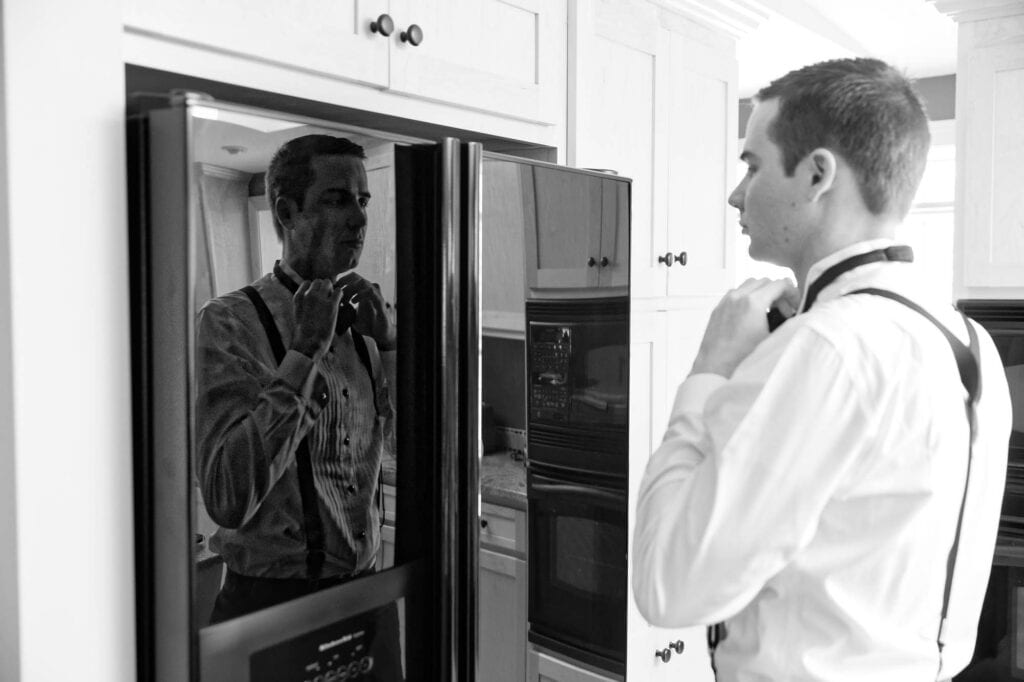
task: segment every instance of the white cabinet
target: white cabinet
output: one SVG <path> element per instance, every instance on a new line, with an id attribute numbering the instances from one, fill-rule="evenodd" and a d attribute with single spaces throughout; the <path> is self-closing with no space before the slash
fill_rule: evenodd
<path id="1" fill-rule="evenodd" d="M 613 169 L 632 179 L 631 292 L 634 297 L 671 297 L 720 293 L 732 285 L 734 241 L 738 232 L 736 213 L 725 204 L 733 185 L 737 131 L 735 41 L 644 0 L 597 0 L 574 4 L 570 58 L 569 159 L 570 165 Z"/>
<path id="2" fill-rule="evenodd" d="M 384 570 L 394 566 L 396 509 L 395 503 L 396 499 L 396 490 L 394 486 L 386 484 L 382 486 L 383 494 L 384 518 L 381 530 L 381 543 L 377 557 L 377 570 Z"/>
<path id="3" fill-rule="evenodd" d="M 562 295 L 573 290 L 620 288 L 625 295 L 628 282 L 629 237 L 627 209 L 629 202 L 629 185 L 621 180 L 595 177 L 589 174 L 577 174 L 539 166 L 531 169 L 531 182 L 524 184 L 524 189 L 531 188 L 532 197 L 524 195 L 532 211 L 525 216 L 525 271 L 527 287 L 535 292 Z"/>
<path id="4" fill-rule="evenodd" d="M 124 0 L 124 23 L 129 32 L 250 60 L 252 68 L 283 67 L 300 72 L 367 85 L 424 100 L 443 102 L 543 125 L 558 125 L 564 108 L 565 2 L 553 0 L 311 0 L 298 3 L 234 0 L 181 0 L 171 3 L 155 0 Z M 418 45 L 403 39 L 415 24 L 422 38 Z M 379 28 L 389 21 L 394 30 L 385 37 Z M 378 23 L 381 14 L 391 18 Z"/>
<path id="5" fill-rule="evenodd" d="M 478 592 L 478 638 L 477 645 L 478 679 L 496 682 L 522 682 L 526 676 L 527 624 L 527 609 L 526 516 L 525 512 L 507 507 L 483 503 L 481 507 L 481 517 Z"/>
<path id="6" fill-rule="evenodd" d="M 622 682 L 622 676 L 610 676 L 606 673 L 602 673 L 548 653 L 536 647 L 531 646 L 528 656 L 527 682 Z M 638 680 L 646 678 L 635 678 Z"/>
<path id="7" fill-rule="evenodd" d="M 961 22 L 959 26 L 959 48 L 957 82 L 957 164 L 956 241 L 959 266 L 954 277 L 956 298 L 1019 298 L 1024 296 L 1024 185 L 1024 172 L 1018 160 L 1024 152 L 1024 129 L 1020 125 L 1020 113 L 1024 108 L 1024 6 L 1006 12 L 1017 11 L 1017 16 Z"/>
<path id="8" fill-rule="evenodd" d="M 526 656 L 527 600 L 526 590 L 527 572 L 527 561 L 481 547 L 479 555 L 479 569 L 478 596 L 480 612 L 478 627 L 478 641 L 477 654 L 479 679 L 497 682 L 522 682 L 525 674 Z"/>
<path id="9" fill-rule="evenodd" d="M 179 0 L 175 2 L 156 0 L 126 0 L 123 4 L 125 25 L 135 31 L 148 33 L 248 57 L 258 62 L 277 64 L 344 78 L 379 87 L 387 87 L 390 40 L 370 30 L 370 22 L 388 10 L 388 0 L 307 0 L 301 3 L 254 2 L 250 0 Z"/>
<path id="10" fill-rule="evenodd" d="M 661 441 L 677 388 L 689 371 L 698 348 L 714 301 L 693 299 L 682 308 L 633 314 L 631 322 L 630 355 L 630 390 L 629 541 L 632 546 L 637 494 L 648 458 Z M 630 589 L 627 616 L 627 680 L 685 680 L 689 682 L 712 682 L 713 678 L 702 627 L 670 630 L 650 626 L 639 613 Z M 629 574 L 632 581 L 632 557 L 630 557 Z M 679 642 L 684 642 L 678 651 L 673 646 Z"/>
<path id="11" fill-rule="evenodd" d="M 640 651 L 640 660 L 631 662 L 628 678 L 653 682 L 673 682 L 681 680 L 688 682 L 714 682 L 714 676 L 706 644 L 706 629 L 702 627 L 693 627 L 673 630 L 649 627 L 645 633 L 647 648 L 646 657 Z"/>
<path id="12" fill-rule="evenodd" d="M 436 99 L 467 107 L 480 108 L 523 120 L 550 124 L 559 121 L 559 109 L 563 104 L 559 85 L 565 80 L 558 70 L 564 67 L 566 22 L 564 2 L 545 0 L 390 0 L 398 34 L 414 23 L 423 29 L 423 40 L 419 46 L 392 40 L 390 79 L 389 87 L 396 91 L 429 99 Z"/>

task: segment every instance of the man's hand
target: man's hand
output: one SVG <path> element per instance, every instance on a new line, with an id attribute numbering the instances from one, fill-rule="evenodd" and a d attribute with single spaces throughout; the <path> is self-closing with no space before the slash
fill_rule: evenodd
<path id="1" fill-rule="evenodd" d="M 396 328 L 393 318 L 393 311 L 383 298 L 378 284 L 370 282 L 356 273 L 352 272 L 342 278 L 339 283 L 344 291 L 344 300 L 355 308 L 357 312 L 353 328 L 362 335 L 373 338 L 381 350 L 393 350 L 396 346 Z"/>
<path id="2" fill-rule="evenodd" d="M 292 338 L 290 348 L 302 353 L 314 360 L 319 359 L 330 347 L 333 340 L 340 302 L 344 291 L 333 289 L 331 280 L 323 279 L 301 282 L 293 297 L 296 325 Z"/>
<path id="3" fill-rule="evenodd" d="M 751 279 L 726 294 L 712 312 L 691 373 L 713 373 L 729 378 L 736 368 L 769 334 L 766 312 L 773 305 L 777 306 L 786 318 L 794 314 L 799 303 L 800 293 L 790 280 Z"/>

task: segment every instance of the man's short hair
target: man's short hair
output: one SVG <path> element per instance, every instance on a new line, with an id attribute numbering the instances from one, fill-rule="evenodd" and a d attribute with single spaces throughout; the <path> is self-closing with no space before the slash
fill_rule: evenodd
<path id="1" fill-rule="evenodd" d="M 907 214 L 924 171 L 930 143 L 928 121 L 922 104 L 909 79 L 889 65 L 877 59 L 856 58 L 825 61 L 795 70 L 774 81 L 757 93 L 756 100 L 762 101 L 779 98 L 779 110 L 767 134 L 782 150 L 785 174 L 792 176 L 797 164 L 817 147 L 827 148 L 841 156 L 854 170 L 864 203 L 873 215 L 894 215 L 901 219 Z"/>
<path id="2" fill-rule="evenodd" d="M 266 172 L 266 189 L 276 232 L 279 239 L 283 239 L 283 227 L 278 220 L 275 207 L 277 199 L 281 197 L 292 199 L 301 211 L 306 191 L 315 180 L 315 172 L 312 166 L 313 158 L 326 155 L 348 155 L 363 159 L 367 158 L 363 147 L 345 138 L 321 134 L 312 134 L 291 139 L 279 148 L 275 153 Z"/>

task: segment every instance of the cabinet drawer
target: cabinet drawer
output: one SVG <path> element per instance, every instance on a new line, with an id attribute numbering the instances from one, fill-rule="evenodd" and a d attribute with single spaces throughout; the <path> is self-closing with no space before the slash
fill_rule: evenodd
<path id="1" fill-rule="evenodd" d="M 482 547 L 488 547 L 508 554 L 525 555 L 526 549 L 525 535 L 526 529 L 525 514 L 521 511 L 484 502 L 481 507 L 480 522 L 480 542 Z"/>
<path id="2" fill-rule="evenodd" d="M 396 487 L 389 485 L 383 485 L 384 522 L 394 526 L 396 517 Z"/>

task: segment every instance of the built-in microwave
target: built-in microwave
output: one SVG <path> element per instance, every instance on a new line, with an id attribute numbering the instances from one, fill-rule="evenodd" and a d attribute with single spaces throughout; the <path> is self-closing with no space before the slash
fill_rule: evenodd
<path id="1" fill-rule="evenodd" d="M 527 340 L 527 414 L 530 461 L 603 475 L 624 477 L 628 469 L 629 347 L 629 302 L 627 297 L 556 300 L 550 299 L 528 300 L 526 304 Z"/>

